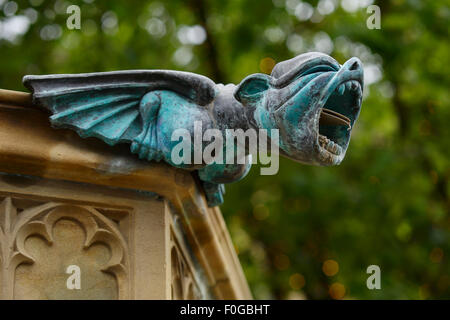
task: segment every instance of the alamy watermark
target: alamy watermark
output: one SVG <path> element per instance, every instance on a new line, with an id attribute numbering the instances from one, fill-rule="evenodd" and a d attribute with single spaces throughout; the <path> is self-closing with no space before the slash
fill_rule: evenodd
<path id="1" fill-rule="evenodd" d="M 381 288 L 381 270 L 379 266 L 377 265 L 371 265 L 367 267 L 366 273 L 371 275 L 367 278 L 366 285 L 369 290 L 379 289 L 378 290 L 382 289 Z"/>
<path id="2" fill-rule="evenodd" d="M 225 138 L 219 129 L 206 129 L 203 134 L 202 121 L 194 121 L 194 135 L 193 140 L 189 130 L 182 128 L 173 131 L 170 141 L 181 141 L 173 147 L 171 153 L 171 160 L 175 165 L 188 164 L 246 164 L 249 160 L 254 164 L 258 162 L 264 165 L 270 165 L 267 167 L 261 167 L 261 175 L 274 175 L 278 172 L 279 166 L 279 133 L 278 129 L 271 129 L 269 137 L 268 130 L 264 129 L 257 130 L 250 128 L 245 131 L 242 129 L 225 129 Z M 204 142 L 211 142 L 204 147 Z M 192 140 L 194 152 L 192 154 Z M 246 157 L 247 153 L 251 157 Z"/>
<path id="3" fill-rule="evenodd" d="M 381 29 L 381 10 L 379 6 L 377 5 L 371 5 L 367 7 L 366 12 L 371 15 L 367 18 L 366 23 L 367 28 L 372 30 L 373 29 Z"/>
<path id="4" fill-rule="evenodd" d="M 81 8 L 77 5 L 71 5 L 66 8 L 66 13 L 70 15 L 66 20 L 66 25 L 69 30 L 81 30 Z M 367 28 L 371 30 L 376 29 L 381 29 L 381 8 L 377 5 L 369 5 L 366 9 L 367 14 L 370 14 L 366 21 Z"/>
<path id="5" fill-rule="evenodd" d="M 66 282 L 66 285 L 67 289 L 72 290 L 80 290 L 81 288 L 81 270 L 79 266 L 75 265 L 69 265 L 66 270 L 66 274 L 70 274 Z"/>
<path id="6" fill-rule="evenodd" d="M 67 18 L 66 23 L 66 25 L 69 30 L 74 30 L 74 29 L 78 30 L 81 29 L 81 10 L 79 6 L 77 5 L 71 5 L 67 7 L 66 13 L 71 15 Z"/>

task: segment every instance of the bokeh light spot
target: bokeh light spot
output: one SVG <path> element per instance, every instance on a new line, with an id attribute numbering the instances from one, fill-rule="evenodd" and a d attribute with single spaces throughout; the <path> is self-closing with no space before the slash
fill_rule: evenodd
<path id="1" fill-rule="evenodd" d="M 331 285 L 329 289 L 329 294 L 332 299 L 334 299 L 338 300 L 344 298 L 346 291 L 346 289 L 344 285 L 336 282 Z"/>
<path id="2" fill-rule="evenodd" d="M 277 269 L 281 271 L 288 269 L 290 265 L 290 260 L 288 256 L 284 254 L 279 254 L 277 255 L 276 255 L 274 260 L 274 264 Z"/>
<path id="3" fill-rule="evenodd" d="M 298 290 L 304 287 L 305 283 L 305 279 L 304 276 L 298 273 L 294 273 L 296 274 L 291 275 L 289 279 L 289 284 L 293 290 Z"/>
<path id="4" fill-rule="evenodd" d="M 326 276 L 333 276 L 337 274 L 339 270 L 339 264 L 334 260 L 329 259 L 324 262 L 322 266 L 322 270 Z"/>
<path id="5" fill-rule="evenodd" d="M 267 57 L 260 60 L 260 68 L 261 72 L 268 74 L 270 74 L 276 63 L 275 60 L 269 57 Z"/>

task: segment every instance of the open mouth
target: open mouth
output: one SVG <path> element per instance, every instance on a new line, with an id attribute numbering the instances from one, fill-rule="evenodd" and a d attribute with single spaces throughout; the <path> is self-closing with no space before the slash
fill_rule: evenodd
<path id="1" fill-rule="evenodd" d="M 327 152 L 335 156 L 340 156 L 344 154 L 347 148 L 350 138 L 350 134 L 353 124 L 357 117 L 360 109 L 362 96 L 362 83 L 358 80 L 347 80 L 336 87 L 318 113 L 319 120 L 318 123 L 318 144 L 322 150 Z"/>

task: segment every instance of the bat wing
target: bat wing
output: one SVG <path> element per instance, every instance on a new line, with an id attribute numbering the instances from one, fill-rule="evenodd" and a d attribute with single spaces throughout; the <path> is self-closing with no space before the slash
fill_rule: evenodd
<path id="1" fill-rule="evenodd" d="M 25 76 L 23 80 L 24 85 L 32 92 L 34 104 L 44 107 L 52 113 L 50 120 L 53 126 L 60 128 L 68 128 L 74 130 L 82 137 L 98 137 L 110 145 L 125 142 L 129 143 L 140 134 L 145 126 L 139 108 L 140 101 L 146 93 L 156 90 L 170 90 L 203 107 L 208 104 L 215 98 L 215 83 L 207 77 L 186 72 L 159 70 L 133 70 L 131 71 L 121 71 L 97 73 L 35 76 Z"/>

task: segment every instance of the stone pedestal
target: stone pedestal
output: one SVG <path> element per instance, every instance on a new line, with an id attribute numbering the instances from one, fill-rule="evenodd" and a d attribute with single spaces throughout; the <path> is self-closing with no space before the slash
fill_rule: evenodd
<path id="1" fill-rule="evenodd" d="M 130 155 L 128 147 L 111 147 L 95 139 L 82 139 L 71 131 L 51 129 L 46 113 L 29 105 L 29 95 L 0 89 L 0 299 L 250 299 L 251 295 L 219 209 L 208 208 L 200 186 L 192 174 L 161 163 L 148 163 Z"/>

